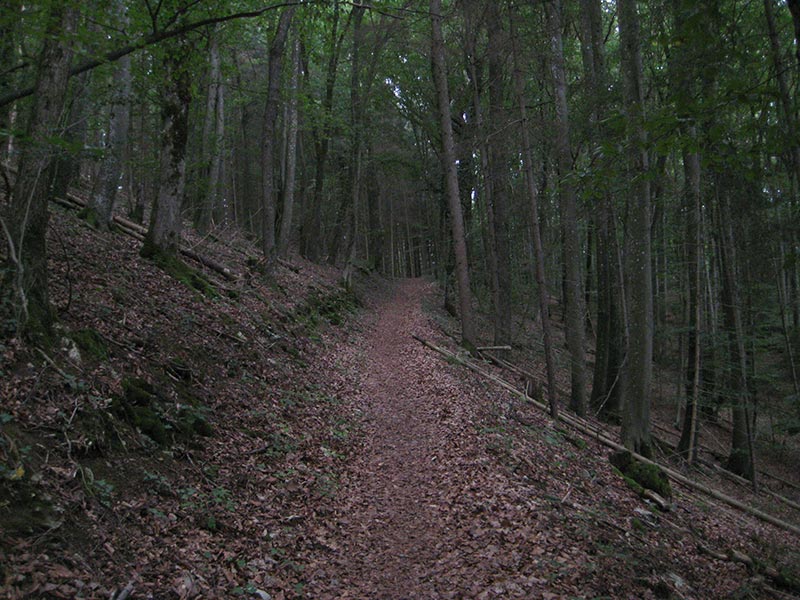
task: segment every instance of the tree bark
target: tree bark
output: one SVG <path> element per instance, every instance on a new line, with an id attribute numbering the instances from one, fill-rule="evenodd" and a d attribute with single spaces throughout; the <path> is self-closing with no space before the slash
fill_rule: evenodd
<path id="1" fill-rule="evenodd" d="M 491 132 L 488 142 L 489 173 L 491 193 L 490 195 L 494 246 L 491 250 L 494 254 L 494 266 L 496 270 L 496 283 L 497 287 L 494 326 L 494 344 L 503 345 L 511 343 L 512 323 L 512 288 L 509 240 L 508 209 L 510 193 L 508 147 L 507 139 L 500 133 L 507 126 L 504 105 L 504 68 L 505 58 L 502 51 L 507 51 L 507 37 L 503 29 L 500 17 L 498 2 L 489 2 L 487 9 L 488 49 L 489 125 Z"/>
<path id="2" fill-rule="evenodd" d="M 553 346 L 548 303 L 548 293 L 545 269 L 545 257 L 543 246 L 538 204 L 538 192 L 534 170 L 523 76 L 519 62 L 517 42 L 513 27 L 514 20 L 512 16 L 511 27 L 514 90 L 521 123 L 522 157 L 525 185 L 528 196 L 535 263 L 534 272 L 536 281 L 542 328 L 545 364 L 547 377 L 547 392 L 550 414 L 554 419 L 558 419 L 559 413 L 553 356 Z"/>
<path id="3" fill-rule="evenodd" d="M 617 0 L 621 47 L 621 63 L 624 88 L 624 99 L 627 116 L 630 190 L 628 201 L 628 219 L 626 235 L 625 260 L 628 342 L 627 353 L 623 370 L 623 402 L 621 440 L 627 448 L 645 456 L 651 456 L 650 421 L 650 400 L 652 372 L 653 326 L 650 227 L 651 223 L 650 204 L 649 161 L 646 147 L 647 137 L 644 125 L 645 114 L 639 19 L 635 0 Z"/>
<path id="4" fill-rule="evenodd" d="M 3 233 L 7 243 L 8 264 L 5 284 L 14 291 L 10 317 L 16 324 L 17 332 L 34 341 L 50 339 L 55 315 L 50 305 L 47 272 L 47 247 L 48 207 L 54 150 L 51 141 L 59 135 L 59 121 L 65 104 L 72 54 L 71 43 L 77 27 L 78 11 L 65 3 L 51 2 L 47 18 L 45 43 L 39 56 L 34 100 L 26 133 L 27 142 L 21 146 L 17 177 L 12 193 L 9 211 L 2 220 Z"/>
<path id="5" fill-rule="evenodd" d="M 432 67 L 439 114 L 441 141 L 441 158 L 446 184 L 456 265 L 456 276 L 458 288 L 460 317 L 462 328 L 462 344 L 471 351 L 476 347 L 475 330 L 471 302 L 471 296 L 464 225 L 460 199 L 450 107 L 450 102 L 445 60 L 444 43 L 442 31 L 441 0 L 429 0 L 430 16 L 432 32 L 431 39 L 431 49 Z"/>
<path id="6" fill-rule="evenodd" d="M 341 4 L 340 0 L 333 0 L 333 18 L 329 43 L 328 61 L 325 84 L 325 91 L 322 101 L 321 125 L 314 129 L 315 165 L 315 175 L 310 214 L 308 216 L 308 222 L 304 224 L 301 246 L 305 256 L 312 261 L 318 261 L 324 251 L 324 247 L 322 231 L 322 211 L 324 183 L 328 153 L 331 135 L 331 120 L 338 66 L 342 43 L 345 31 L 339 31 Z M 307 67 L 304 72 L 307 79 L 310 75 Z"/>
<path id="7" fill-rule="evenodd" d="M 572 156 L 570 138 L 566 75 L 563 51 L 562 30 L 563 25 L 561 0 L 552 0 L 545 3 L 551 47 L 551 70 L 555 100 L 556 122 L 555 149 L 560 180 L 558 184 L 562 242 L 565 277 L 565 314 L 566 338 L 570 359 L 571 387 L 570 408 L 580 416 L 585 416 L 586 410 L 585 320 L 584 316 L 585 310 L 582 289 L 581 265 L 582 261 L 578 225 L 576 192 L 572 180 Z"/>
<path id="8" fill-rule="evenodd" d="M 289 101 L 287 116 L 286 171 L 285 175 L 281 225 L 278 240 L 278 253 L 282 258 L 287 255 L 292 233 L 294 202 L 296 182 L 297 149 L 298 137 L 298 106 L 300 61 L 299 60 L 299 39 L 295 39 L 292 48 L 292 67 L 290 80 Z"/>
<path id="9" fill-rule="evenodd" d="M 288 31 L 296 8 L 293 6 L 286 9 L 281 13 L 276 31 L 271 44 L 269 54 L 269 78 L 264 117 L 264 127 L 262 143 L 262 250 L 267 263 L 267 270 L 271 269 L 276 253 L 275 227 L 276 221 L 276 205 L 274 187 L 274 168 L 276 137 L 276 130 L 283 58 Z"/>
<path id="10" fill-rule="evenodd" d="M 604 180 L 603 170 L 608 166 L 602 150 L 602 144 L 608 134 L 602 125 L 607 113 L 606 102 L 608 92 L 602 20 L 602 8 L 599 0 L 581 0 L 582 55 L 584 76 L 586 80 L 586 94 L 590 102 L 589 128 L 590 162 L 592 170 L 601 173 L 591 185 L 597 209 L 594 215 L 597 285 L 596 350 L 591 399 L 590 404 L 599 416 L 607 420 L 618 420 L 620 416 L 621 387 L 618 382 L 625 346 L 624 297 L 615 219 L 611 197 Z"/>
<path id="11" fill-rule="evenodd" d="M 187 64 L 191 50 L 186 39 L 179 39 L 166 54 L 163 61 L 163 73 L 166 84 L 161 102 L 162 130 L 158 192 L 152 209 L 149 227 L 141 252 L 142 257 L 157 259 L 177 256 L 182 228 L 181 207 L 185 184 L 186 150 L 188 135 L 188 116 L 191 99 L 191 82 Z"/>
<path id="12" fill-rule="evenodd" d="M 106 231 L 112 224 L 114 207 L 122 171 L 124 154 L 127 143 L 130 120 L 131 72 L 131 60 L 129 55 L 120 59 L 114 74 L 114 90 L 112 94 L 106 147 L 98 176 L 88 206 L 90 218 L 95 220 L 96 226 Z M 123 29 L 127 26 L 128 18 L 124 2 L 117 1 L 115 6 Z"/>
<path id="13" fill-rule="evenodd" d="M 797 69 L 800 74 L 800 0 L 786 0 L 792 17 L 794 27 L 795 47 L 795 54 L 797 62 Z"/>

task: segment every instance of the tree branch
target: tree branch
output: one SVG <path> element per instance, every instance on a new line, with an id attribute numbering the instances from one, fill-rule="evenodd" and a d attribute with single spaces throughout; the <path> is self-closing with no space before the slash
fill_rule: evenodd
<path id="1" fill-rule="evenodd" d="M 157 31 L 146 36 L 137 42 L 107 53 L 100 58 L 88 60 L 71 68 L 70 77 L 89 71 L 102 65 L 112 63 L 127 55 L 144 48 L 187 33 L 205 26 L 239 19 L 259 17 L 269 11 L 287 7 L 306 4 L 301 0 L 282 2 L 251 11 L 241 12 L 223 16 L 204 19 L 165 31 Z M 0 97 L 0 107 L 34 94 L 34 86 L 22 89 L 14 91 Z"/>

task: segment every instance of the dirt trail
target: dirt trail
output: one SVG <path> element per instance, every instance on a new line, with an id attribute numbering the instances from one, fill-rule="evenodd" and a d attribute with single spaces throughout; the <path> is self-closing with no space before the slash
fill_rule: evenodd
<path id="1" fill-rule="evenodd" d="M 412 333 L 429 338 L 435 335 L 421 309 L 421 300 L 429 291 L 428 284 L 418 279 L 399 283 L 393 300 L 380 306 L 376 327 L 369 333 L 361 366 L 366 442 L 353 464 L 339 493 L 334 518 L 329 519 L 322 546 L 328 551 L 308 589 L 309 597 L 364 598 L 423 598 L 474 595 L 491 584 L 491 571 L 498 572 L 492 557 L 498 550 L 482 540 L 490 499 L 486 490 L 502 491 L 506 482 L 488 467 L 484 448 L 478 443 L 469 394 L 450 367 L 410 337 Z M 515 497 L 517 506 L 526 504 L 523 498 Z M 509 551 L 506 558 L 513 560 L 514 552 Z M 521 585 L 515 584 L 516 591 L 523 592 Z"/>
<path id="2" fill-rule="evenodd" d="M 356 378 L 340 395 L 351 411 L 361 412 L 362 429 L 335 493 L 304 522 L 301 553 L 304 565 L 301 597 L 322 599 L 535 598 L 553 599 L 584 597 L 643 598 L 665 597 L 665 589 L 682 598 L 728 598 L 750 585 L 743 566 L 727 561 L 713 561 L 696 549 L 698 538 L 720 549 L 743 537 L 741 515 L 725 510 L 700 510 L 681 495 L 663 523 L 611 470 L 605 449 L 591 439 L 577 439 L 529 405 L 516 402 L 459 367 L 451 365 L 413 339 L 412 333 L 446 346 L 443 335 L 422 310 L 422 301 L 434 291 L 420 279 L 398 282 L 392 297 L 379 302 L 371 316 L 376 321 L 354 340 L 337 347 L 328 364 Z M 767 539 L 768 532 L 757 525 L 749 530 Z M 777 597 L 763 588 L 758 597 Z"/>

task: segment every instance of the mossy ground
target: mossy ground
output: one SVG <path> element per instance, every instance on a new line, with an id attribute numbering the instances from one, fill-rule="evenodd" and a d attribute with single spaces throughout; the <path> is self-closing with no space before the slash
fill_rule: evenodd
<path id="1" fill-rule="evenodd" d="M 145 243 L 141 251 L 142 256 L 149 259 L 158 267 L 163 271 L 189 288 L 199 292 L 205 296 L 211 298 L 217 298 L 219 294 L 213 284 L 199 272 L 185 263 L 175 254 L 156 248 L 151 244 Z"/>
<path id="2" fill-rule="evenodd" d="M 90 356 L 98 360 L 104 360 L 108 358 L 108 347 L 106 342 L 100 333 L 93 329 L 89 328 L 84 328 L 71 333 L 69 337 L 74 341 L 83 356 Z"/>
<path id="3" fill-rule="evenodd" d="M 611 455 L 609 459 L 612 464 L 619 472 L 626 482 L 637 494 L 641 495 L 645 489 L 652 490 L 664 498 L 668 499 L 672 497 L 671 485 L 665 472 L 657 466 L 638 461 L 627 451 L 621 451 Z"/>
<path id="4" fill-rule="evenodd" d="M 136 378 L 127 378 L 122 381 L 123 393 L 112 401 L 112 409 L 118 416 L 150 438 L 159 446 L 166 447 L 177 441 L 190 441 L 197 436 L 210 436 L 214 431 L 203 414 L 203 409 L 187 390 L 181 388 L 178 392 L 180 397 L 179 408 L 175 410 L 163 391 L 145 380 Z"/>

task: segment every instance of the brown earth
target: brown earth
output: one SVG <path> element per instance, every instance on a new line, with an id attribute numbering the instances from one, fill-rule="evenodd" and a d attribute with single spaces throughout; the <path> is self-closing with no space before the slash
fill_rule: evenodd
<path id="1" fill-rule="evenodd" d="M 67 346 L 51 349 L 48 358 L 11 340 L 0 348 L 0 460 L 0 598 L 311 598 L 787 598 L 798 592 L 789 580 L 800 571 L 796 537 L 693 492 L 676 487 L 673 510 L 663 514 L 636 495 L 611 468 L 606 447 L 551 420 L 537 409 L 424 347 L 411 334 L 458 351 L 446 332 L 455 327 L 442 310 L 438 287 L 421 279 L 391 282 L 373 276 L 360 278 L 356 288 L 364 306 L 354 313 L 351 298 L 337 285 L 338 273 L 298 259 L 268 279 L 248 269 L 245 256 L 255 250 L 240 240 L 231 246 L 192 238 L 192 246 L 247 276 L 234 284 L 216 282 L 220 296 L 207 297 L 182 285 L 137 256 L 138 244 L 127 237 L 98 234 L 69 215 L 57 213 L 52 230 L 51 278 L 65 338 L 90 329 L 104 352 L 71 359 Z M 113 405 L 131 376 L 156 386 L 170 420 L 190 400 L 213 428 L 206 437 L 180 438 L 170 428 L 162 446 L 114 413 Z M 796 521 L 799 515 L 708 472 L 689 473 Z M 19 498 L 45 498 L 49 514 L 36 515 Z M 754 568 L 719 556 L 735 550 L 760 561 Z"/>

